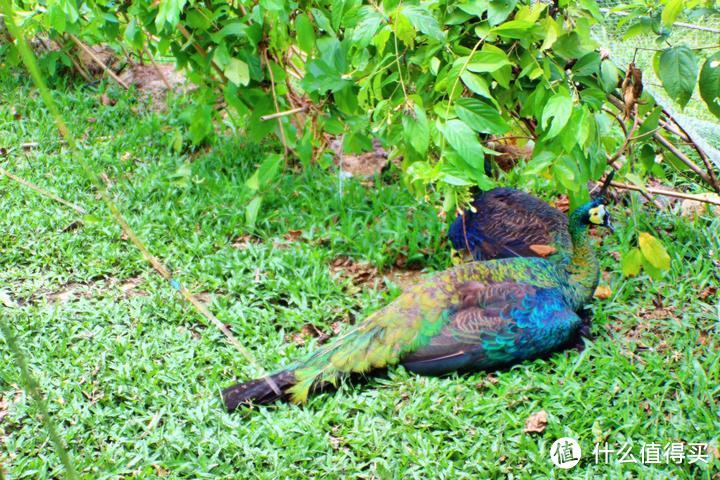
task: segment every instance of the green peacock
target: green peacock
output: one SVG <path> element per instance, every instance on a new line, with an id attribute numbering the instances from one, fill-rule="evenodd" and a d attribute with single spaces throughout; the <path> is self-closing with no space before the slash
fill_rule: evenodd
<path id="1" fill-rule="evenodd" d="M 340 379 L 354 373 L 366 374 L 398 363 L 413 372 L 426 375 L 439 375 L 455 371 L 490 370 L 538 357 L 573 344 L 583 324 L 576 312 L 590 301 L 599 279 L 599 264 L 588 231 L 590 225 L 610 227 L 610 217 L 602 197 L 593 200 L 574 210 L 567 219 L 567 237 L 563 245 L 564 231 L 556 226 L 550 229 L 548 239 L 557 239 L 558 251 L 550 258 L 534 256 L 518 256 L 466 263 L 436 274 L 407 290 L 390 304 L 369 316 L 333 342 L 286 369 L 266 377 L 235 385 L 223 391 L 223 400 L 229 412 L 247 403 L 265 404 L 286 397 L 295 402 L 304 402 L 311 391 L 328 384 L 336 385 Z M 530 228 L 531 233 L 539 230 Z"/>

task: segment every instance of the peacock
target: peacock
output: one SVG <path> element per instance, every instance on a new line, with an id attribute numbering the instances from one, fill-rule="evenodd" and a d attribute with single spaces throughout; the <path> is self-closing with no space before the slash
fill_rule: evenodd
<path id="1" fill-rule="evenodd" d="M 568 217 L 567 229 L 572 248 L 562 250 L 553 259 L 538 257 L 514 257 L 465 263 L 435 274 L 407 290 L 387 306 L 374 313 L 329 344 L 288 368 L 271 375 L 227 388 L 221 394 L 229 412 L 244 404 L 267 404 L 286 397 L 298 404 L 306 401 L 310 392 L 328 384 L 337 385 L 338 380 L 354 373 L 365 374 L 398 364 L 415 373 L 426 375 L 440 375 L 455 371 L 491 370 L 541 356 L 573 344 L 583 322 L 576 312 L 589 302 L 599 279 L 599 265 L 588 230 L 590 225 L 611 227 L 609 214 L 603 198 L 596 198 L 574 210 Z"/>
<path id="2" fill-rule="evenodd" d="M 572 243 L 568 229 L 568 219 L 564 213 L 530 194 L 510 188 L 503 187 L 485 191 L 476 191 L 470 208 L 459 214 L 451 225 L 448 235 L 454 248 L 459 251 L 467 251 L 476 260 L 488 260 L 500 258 L 544 256 L 567 253 L 572 250 Z"/>

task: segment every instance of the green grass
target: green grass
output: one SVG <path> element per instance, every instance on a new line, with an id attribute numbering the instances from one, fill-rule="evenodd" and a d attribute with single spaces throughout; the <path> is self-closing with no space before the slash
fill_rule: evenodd
<path id="1" fill-rule="evenodd" d="M 616 445 L 632 440 L 639 456 L 639 443 L 698 442 L 718 444 L 720 428 L 720 349 L 717 298 L 698 299 L 704 287 L 718 284 L 720 220 L 707 215 L 692 222 L 672 214 L 615 207 L 617 233 L 604 239 L 601 254 L 612 298 L 594 303 L 594 338 L 583 352 L 570 351 L 499 372 L 489 381 L 486 373 L 438 378 L 419 377 L 397 368 L 384 377 L 313 397 L 305 407 L 283 404 L 225 414 L 218 391 L 231 383 L 259 376 L 214 327 L 208 326 L 142 259 L 116 226 L 79 167 L 60 142 L 36 91 L 16 72 L 0 77 L 0 147 L 16 147 L 1 163 L 5 168 L 91 211 L 86 218 L 3 177 L 0 182 L 0 288 L 19 305 L 1 313 L 10 322 L 50 403 L 50 410 L 83 478 L 570 478 L 712 478 L 718 471 L 718 459 L 711 465 L 594 464 L 591 451 L 595 439 Z M 263 156 L 263 149 L 234 138 L 221 138 L 202 153 L 176 155 L 172 149 L 178 112 L 153 113 L 131 95 L 108 91 L 119 102 L 114 107 L 99 105 L 100 86 L 54 91 L 70 125 L 83 140 L 83 156 L 112 182 L 110 194 L 148 245 L 193 292 L 209 294 L 210 308 L 271 371 L 312 349 L 288 338 L 309 323 L 326 332 L 337 321 L 347 323 L 388 302 L 400 289 L 385 279 L 359 288 L 331 275 L 328 266 L 338 255 L 366 261 L 387 272 L 401 253 L 417 266 L 433 271 L 450 265 L 449 247 L 443 239 L 446 227 L 433 208 L 410 197 L 402 185 L 381 181 L 373 189 L 348 181 L 340 197 L 335 175 L 317 170 L 285 175 L 266 191 L 257 231 L 246 231 L 243 211 L 249 195 L 242 186 Z M 18 370 L 4 340 L 1 344 L 0 395 L 8 406 L 0 410 L 0 462 L 9 478 L 58 478 L 63 471 L 32 403 L 21 390 Z M 612 253 L 625 250 L 637 227 L 657 233 L 671 249 L 672 269 L 661 282 L 644 277 L 623 279 Z M 584 460 L 568 474 L 552 468 L 548 453 L 553 440 L 563 435 L 580 439 Z M 543 408 L 550 417 L 542 434 L 523 433 L 525 418 Z M 671 310 L 668 318 L 644 318 L 658 306 Z M 235 248 L 235 240 L 253 232 L 259 241 Z M 302 230 L 302 239 L 291 241 L 283 237 L 290 230 Z M 33 141 L 40 146 L 24 153 L 17 145 Z"/>

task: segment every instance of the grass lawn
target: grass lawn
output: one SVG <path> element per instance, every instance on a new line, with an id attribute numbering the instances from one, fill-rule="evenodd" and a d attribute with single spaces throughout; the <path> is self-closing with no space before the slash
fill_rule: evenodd
<path id="1" fill-rule="evenodd" d="M 69 152 L 63 147 L 36 91 L 16 72 L 0 76 L 0 146 L 10 150 L 0 165 L 90 211 L 85 217 L 4 177 L 0 178 L 0 287 L 7 305 L 0 312 L 13 328 L 49 402 L 49 408 L 82 478 L 690 478 L 711 479 L 720 477 L 720 348 L 717 297 L 708 287 L 718 285 L 720 220 L 707 214 L 694 220 L 637 207 L 614 207 L 618 232 L 603 239 L 601 254 L 605 280 L 613 295 L 593 303 L 594 337 L 583 352 L 570 351 L 499 372 L 426 379 L 395 368 L 387 376 L 312 397 L 306 406 L 282 404 L 226 414 L 220 402 L 220 388 L 260 375 L 213 326 L 208 326 L 145 262 L 120 231 Z M 269 371 L 311 351 L 315 340 L 302 332 L 329 332 L 378 308 L 400 292 L 393 273 L 396 262 L 434 271 L 451 265 L 444 220 L 389 177 L 369 188 L 351 180 L 339 196 L 337 175 L 317 169 L 283 176 L 266 193 L 255 233 L 245 227 L 244 208 L 249 198 L 244 184 L 264 155 L 261 148 L 227 136 L 200 153 L 177 155 L 171 147 L 178 124 L 176 107 L 165 114 L 154 113 L 130 94 L 108 91 L 116 106 L 101 105 L 102 86 L 62 89 L 53 92 L 74 131 L 83 138 L 83 155 L 109 183 L 111 195 L 147 245 L 231 330 Z M 0 464 L 8 478 L 59 478 L 64 472 L 34 406 L 21 388 L 18 369 L 4 340 L 0 342 Z M 592 452 L 595 441 L 616 448 L 631 441 L 639 463 L 642 443 L 709 442 L 710 464 L 650 465 L 595 462 Z M 658 234 L 670 249 L 672 268 L 661 282 L 644 276 L 622 279 L 616 252 L 625 250 L 638 229 Z M 583 447 L 583 459 L 570 473 L 555 469 L 549 459 L 550 444 L 558 437 L 575 437 Z M 548 413 L 548 425 L 542 433 L 524 433 L 526 418 L 542 409 Z M 352 258 L 360 275 L 333 275 L 330 267 L 339 256 Z M 24 151 L 18 145 L 36 141 L 38 146 Z"/>

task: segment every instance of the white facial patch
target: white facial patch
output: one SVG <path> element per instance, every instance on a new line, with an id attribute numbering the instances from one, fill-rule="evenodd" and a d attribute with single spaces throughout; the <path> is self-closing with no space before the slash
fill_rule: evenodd
<path id="1" fill-rule="evenodd" d="M 593 223 L 598 225 L 602 225 L 604 223 L 604 219 L 606 214 L 605 206 L 601 204 L 594 208 L 590 210 L 589 220 Z"/>

